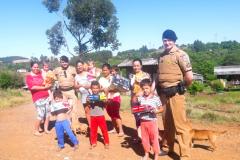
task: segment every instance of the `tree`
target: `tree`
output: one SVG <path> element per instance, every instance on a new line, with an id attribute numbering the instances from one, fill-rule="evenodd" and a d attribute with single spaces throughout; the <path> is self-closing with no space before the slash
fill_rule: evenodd
<path id="1" fill-rule="evenodd" d="M 60 49 L 63 44 L 69 51 L 67 43 L 62 33 L 64 27 L 68 32 L 73 37 L 77 44 L 74 48 L 75 53 L 81 57 L 86 53 L 91 51 L 100 49 L 102 47 L 109 47 L 113 50 L 117 49 L 120 44 L 117 38 L 116 32 L 119 27 L 117 17 L 115 16 L 116 10 L 114 6 L 110 0 L 67 0 L 66 7 L 60 7 L 62 0 L 43 0 L 43 5 L 47 8 L 50 13 L 56 13 L 61 16 L 62 19 L 49 30 L 47 32 L 48 37 L 50 46 L 52 53 L 56 55 L 59 54 Z M 65 8 L 64 9 L 60 11 L 61 8 Z"/>
<path id="2" fill-rule="evenodd" d="M 204 51 L 205 49 L 205 44 L 202 42 L 198 40 L 195 40 L 193 44 L 193 50 L 197 52 Z"/>

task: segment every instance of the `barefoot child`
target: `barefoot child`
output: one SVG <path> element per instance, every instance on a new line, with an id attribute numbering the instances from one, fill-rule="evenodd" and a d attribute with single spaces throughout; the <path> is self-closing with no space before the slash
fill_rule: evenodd
<path id="1" fill-rule="evenodd" d="M 70 124 L 67 112 L 71 111 L 70 110 L 69 108 L 70 106 L 68 102 L 63 101 L 63 96 L 60 90 L 55 90 L 53 94 L 54 101 L 51 106 L 51 113 L 56 116 L 56 119 L 55 128 L 58 141 L 58 145 L 59 149 L 60 150 L 64 148 L 64 131 L 66 132 L 69 137 L 71 141 L 74 145 L 74 149 L 75 151 L 78 147 L 78 143 L 79 143 L 76 137 L 73 133 L 70 127 Z"/>
<path id="2" fill-rule="evenodd" d="M 103 135 L 105 147 L 105 149 L 108 149 L 109 147 L 109 137 L 108 135 L 106 121 L 104 115 L 104 111 L 105 103 L 99 99 L 95 99 L 94 101 L 94 97 L 98 97 L 99 96 L 100 86 L 98 82 L 96 81 L 92 81 L 90 89 L 91 87 L 92 95 L 87 96 L 87 104 L 89 105 L 90 111 L 90 137 L 91 149 L 97 146 L 97 131 L 99 126 L 101 130 Z"/>
<path id="3" fill-rule="evenodd" d="M 145 153 L 145 157 L 144 155 L 143 160 L 147 160 L 149 158 L 149 154 L 151 146 L 152 144 L 152 148 L 154 153 L 154 160 L 157 160 L 160 152 L 160 149 L 158 137 L 158 130 L 157 119 L 156 114 L 162 112 L 163 112 L 163 108 L 162 108 L 160 99 L 151 92 L 151 87 L 152 83 L 151 83 L 150 79 L 143 79 L 140 83 L 141 88 L 143 92 L 143 95 L 138 97 L 135 99 L 139 105 L 140 107 L 144 108 L 144 111 L 138 113 L 140 118 L 140 123 L 142 139 L 142 143 Z"/>

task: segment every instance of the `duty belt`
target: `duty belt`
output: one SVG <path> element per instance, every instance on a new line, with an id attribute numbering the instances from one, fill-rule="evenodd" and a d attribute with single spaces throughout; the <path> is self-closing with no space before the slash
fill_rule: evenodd
<path id="1" fill-rule="evenodd" d="M 64 87 L 60 87 L 58 88 L 62 91 L 68 91 L 73 90 L 73 87 L 69 87 L 63 88 Z"/>
<path id="2" fill-rule="evenodd" d="M 178 94 L 183 95 L 185 93 L 186 89 L 182 83 L 180 83 L 176 86 L 174 86 L 166 88 L 162 88 L 160 89 L 160 93 L 162 93 L 166 95 L 167 97 L 171 97 L 176 95 L 177 92 Z"/>

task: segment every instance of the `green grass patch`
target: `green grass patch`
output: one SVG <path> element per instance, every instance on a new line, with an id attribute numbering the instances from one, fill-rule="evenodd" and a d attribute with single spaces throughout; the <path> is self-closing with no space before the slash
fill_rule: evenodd
<path id="1" fill-rule="evenodd" d="M 131 96 L 129 95 L 121 95 L 121 106 L 120 110 L 122 111 L 126 110 L 130 110 L 130 104 Z"/>
<path id="2" fill-rule="evenodd" d="M 188 116 L 192 119 L 198 120 L 201 121 L 205 121 L 213 123 L 217 123 L 240 122 L 240 115 L 239 117 L 240 109 L 240 102 L 239 98 L 240 96 L 240 92 L 220 92 L 222 93 L 210 94 L 203 94 L 195 96 L 192 96 L 188 95 L 186 100 L 187 102 L 187 110 L 186 112 Z"/>
<path id="3" fill-rule="evenodd" d="M 23 104 L 31 102 L 31 96 L 29 92 L 23 90 L 17 89 L 8 89 L 4 90 L 0 90 L 0 101 L 1 101 L 0 105 L 0 109 L 6 108 L 13 107 Z"/>

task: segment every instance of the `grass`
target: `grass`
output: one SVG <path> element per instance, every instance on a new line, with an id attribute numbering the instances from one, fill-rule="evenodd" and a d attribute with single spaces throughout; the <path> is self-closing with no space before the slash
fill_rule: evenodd
<path id="1" fill-rule="evenodd" d="M 200 94 L 194 96 L 188 95 L 186 95 L 187 108 L 186 112 L 188 117 L 193 120 L 200 121 L 204 121 L 212 123 L 240 123 L 240 92 L 225 92 L 213 94 L 208 93 Z M 128 110 L 130 111 L 130 96 L 124 95 L 120 98 L 122 98 L 121 105 L 121 111 Z"/>
<path id="2" fill-rule="evenodd" d="M 30 102 L 31 102 L 31 97 L 29 92 L 23 90 L 17 89 L 12 89 L 2 90 L 1 88 L 0 93 L 0 109 L 6 108 L 13 107 Z"/>
<path id="3" fill-rule="evenodd" d="M 131 99 L 130 95 L 121 95 L 121 106 L 120 110 L 122 111 L 126 110 L 130 110 L 130 99 Z"/>
<path id="4" fill-rule="evenodd" d="M 192 119 L 194 119 L 200 121 L 205 121 L 215 123 L 239 123 L 240 121 L 240 115 L 239 117 L 240 109 L 240 103 L 239 99 L 240 95 L 240 92 L 221 92 L 223 93 L 211 94 L 201 94 L 194 96 L 187 96 L 187 115 Z"/>

